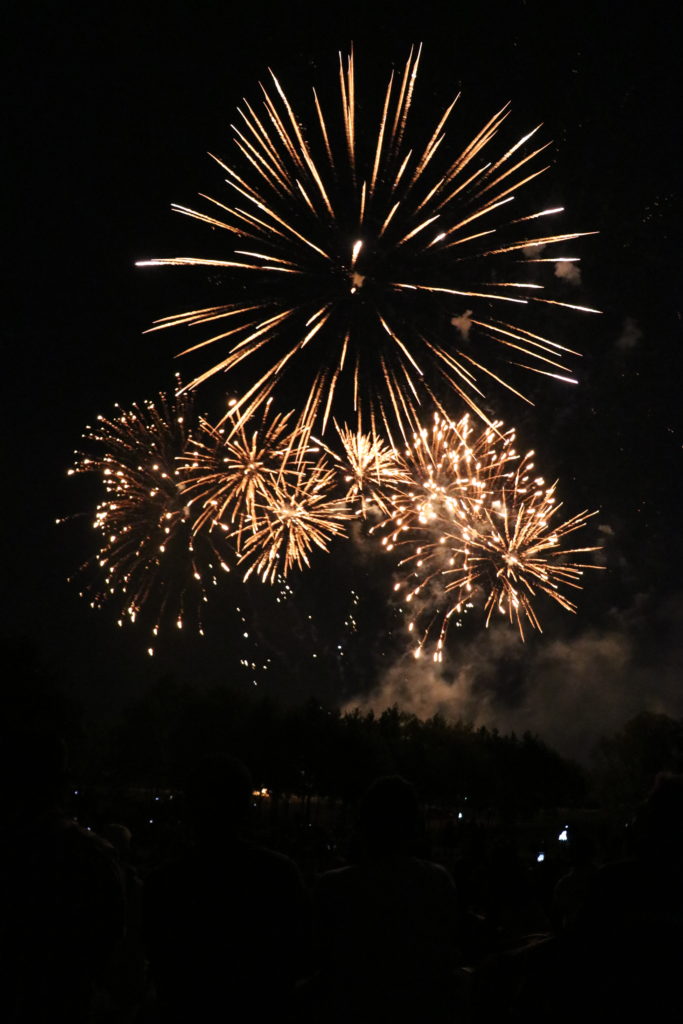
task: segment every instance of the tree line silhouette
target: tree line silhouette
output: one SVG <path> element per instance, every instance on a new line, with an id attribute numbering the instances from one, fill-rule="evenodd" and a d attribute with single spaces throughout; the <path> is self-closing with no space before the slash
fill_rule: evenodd
<path id="1" fill-rule="evenodd" d="M 394 705 L 379 713 L 329 708 L 314 700 L 296 706 L 225 685 L 206 687 L 168 677 L 159 680 L 114 717 L 87 720 L 83 705 L 70 682 L 37 662 L 27 644 L 6 645 L 7 662 L 20 666 L 17 672 L 6 674 L 2 684 L 4 716 L 8 727 L 46 727 L 58 731 L 68 743 L 72 776 L 101 786 L 180 786 L 189 766 L 208 750 L 227 750 L 250 765 L 256 784 L 275 795 L 314 796 L 349 803 L 357 798 L 372 777 L 397 773 L 413 780 L 424 800 L 453 807 L 467 799 L 470 809 L 487 810 L 522 819 L 546 808 L 591 804 L 613 809 L 630 807 L 645 797 L 658 771 L 683 772 L 683 720 L 644 711 L 596 744 L 590 765 L 580 765 L 554 751 L 538 735 L 508 733 L 462 721 L 450 721 L 437 714 L 424 721 Z"/>

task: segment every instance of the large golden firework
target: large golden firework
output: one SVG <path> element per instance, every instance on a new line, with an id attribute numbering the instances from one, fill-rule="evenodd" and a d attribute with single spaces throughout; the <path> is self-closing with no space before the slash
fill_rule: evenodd
<path id="1" fill-rule="evenodd" d="M 546 264 L 576 257 L 564 255 L 564 243 L 591 232 L 534 231 L 534 225 L 560 214 L 562 210 L 521 207 L 517 193 L 547 169 L 541 158 L 548 144 L 536 144 L 537 127 L 494 152 L 494 143 L 509 115 L 507 104 L 461 149 L 446 139 L 458 97 L 449 103 L 430 131 L 423 132 L 424 115 L 412 116 L 420 49 L 411 51 L 403 71 L 391 73 L 381 104 L 372 118 L 358 108 L 354 54 L 339 62 L 340 119 L 313 90 L 312 123 L 306 129 L 275 74 L 261 90 L 261 105 L 245 100 L 233 128 L 234 154 L 227 162 L 214 158 L 225 173 L 228 192 L 223 199 L 204 196 L 206 211 L 175 205 L 175 210 L 223 232 L 229 249 L 210 256 L 180 256 L 140 261 L 140 265 L 187 265 L 208 268 L 225 282 L 227 302 L 164 317 L 152 330 L 178 325 L 202 332 L 185 349 L 186 354 L 214 344 L 224 347 L 219 358 L 190 381 L 190 389 L 217 373 L 241 370 L 238 416 L 247 418 L 282 385 L 299 394 L 299 426 L 323 434 L 331 418 L 382 429 L 393 447 L 419 429 L 421 404 L 437 404 L 440 393 L 455 393 L 488 423 L 482 404 L 486 384 L 494 382 L 525 397 L 507 378 L 510 366 L 573 381 L 566 359 L 575 353 L 541 334 L 529 313 L 543 304 L 595 312 L 545 295 L 544 285 L 557 283 Z M 539 253 L 550 245 L 556 254 L 553 260 Z"/>
<path id="2" fill-rule="evenodd" d="M 223 538 L 194 533 L 191 512 L 184 497 L 178 459 L 186 454 L 193 418 L 192 401 L 182 395 L 172 401 L 162 394 L 156 402 L 149 401 L 107 418 L 99 415 L 96 426 L 85 432 L 86 452 L 78 454 L 70 475 L 92 473 L 98 475 L 105 494 L 96 509 L 92 525 L 99 537 L 98 553 L 82 565 L 79 574 L 85 581 L 85 589 L 94 608 L 110 602 L 120 606 L 120 626 L 127 618 L 133 623 L 144 609 L 155 637 L 164 621 L 171 620 L 181 629 L 188 614 L 202 631 L 200 605 L 207 600 L 207 583 L 216 584 L 218 570 L 229 571 L 230 550 Z"/>
<path id="3" fill-rule="evenodd" d="M 417 637 L 415 652 L 419 657 L 436 621 L 440 625 L 433 657 L 441 661 L 449 620 L 472 603 L 478 589 L 484 594 L 487 626 L 496 609 L 516 624 L 523 639 L 525 618 L 535 629 L 542 629 L 532 601 L 538 593 L 545 593 L 570 612 L 577 608 L 560 587 L 579 588 L 583 570 L 594 566 L 572 561 L 576 553 L 595 551 L 597 547 L 562 548 L 561 539 L 583 526 L 593 513 L 585 511 L 554 526 L 561 507 L 556 500 L 556 484 L 547 487 L 542 477 L 534 476 L 533 451 L 521 456 L 514 450 L 515 433 L 498 423 L 484 429 L 474 427 L 467 416 L 456 423 L 435 415 L 432 430 L 422 429 L 407 448 L 402 462 L 411 481 L 390 488 L 386 496 L 391 508 L 390 515 L 370 532 L 380 532 L 385 549 L 399 553 L 397 592 L 415 610 L 408 627 Z"/>

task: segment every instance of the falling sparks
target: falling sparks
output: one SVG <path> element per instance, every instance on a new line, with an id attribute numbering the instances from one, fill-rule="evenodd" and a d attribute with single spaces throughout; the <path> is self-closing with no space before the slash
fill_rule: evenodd
<path id="1" fill-rule="evenodd" d="M 219 273 L 231 295 L 227 303 L 166 316 L 152 328 L 183 327 L 204 332 L 184 349 L 184 355 L 210 346 L 222 349 L 218 359 L 189 383 L 191 389 L 218 373 L 239 370 L 247 384 L 235 405 L 234 428 L 285 385 L 300 395 L 298 427 L 323 434 L 332 418 L 382 430 L 394 448 L 420 428 L 420 405 L 436 402 L 436 393 L 454 393 L 488 423 L 483 404 L 487 384 L 500 385 L 526 398 L 507 378 L 510 367 L 573 381 L 568 359 L 577 354 L 529 330 L 525 318 L 538 302 L 593 313 L 592 307 L 568 304 L 543 295 L 544 284 L 531 279 L 531 269 L 509 281 L 506 260 L 519 267 L 518 254 L 533 254 L 548 246 L 561 246 L 591 232 L 534 233 L 533 224 L 563 214 L 560 208 L 524 211 L 517 194 L 548 168 L 539 158 L 549 144 L 536 144 L 537 127 L 496 155 L 493 143 L 510 114 L 507 104 L 461 149 L 448 140 L 458 96 L 446 107 L 431 131 L 423 135 L 424 117 L 412 115 L 420 49 L 412 49 L 401 74 L 392 74 L 374 120 L 358 110 L 354 54 L 338 63 L 342 118 L 328 112 L 314 89 L 311 125 L 306 128 L 276 75 L 261 89 L 261 105 L 244 102 L 233 125 L 233 155 L 228 162 L 214 158 L 226 176 L 227 194 L 221 199 L 204 196 L 206 211 L 175 205 L 177 211 L 223 232 L 228 247 L 224 259 L 180 256 L 142 261 L 139 265 L 199 266 Z M 465 339 L 453 325 L 468 307 L 472 326 Z M 534 274 L 544 275 L 543 260 L 536 260 Z"/>

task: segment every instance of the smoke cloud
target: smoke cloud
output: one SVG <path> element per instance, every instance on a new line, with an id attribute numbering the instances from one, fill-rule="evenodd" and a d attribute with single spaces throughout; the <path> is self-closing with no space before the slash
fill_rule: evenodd
<path id="1" fill-rule="evenodd" d="M 513 627 L 500 623 L 451 649 L 451 661 L 436 663 L 425 655 L 418 660 L 408 653 L 389 667 L 376 689 L 349 704 L 379 713 L 394 704 L 425 719 L 437 713 L 450 720 L 460 719 L 506 732 L 533 732 L 564 754 L 586 761 L 599 736 L 615 733 L 627 720 L 643 710 L 683 717 L 683 698 L 678 667 L 683 647 L 683 595 L 678 595 L 661 608 L 652 610 L 648 596 L 639 595 L 629 610 L 611 613 L 609 623 L 602 628 L 587 628 L 569 638 L 533 637 L 524 645 Z M 680 638 L 661 647 L 655 638 L 662 635 Z"/>
<path id="2" fill-rule="evenodd" d="M 522 251 L 527 259 L 532 259 L 540 256 L 545 248 L 547 243 L 533 243 L 523 247 Z"/>
<path id="3" fill-rule="evenodd" d="M 465 314 L 451 318 L 451 323 L 460 333 L 463 338 L 468 340 L 472 324 L 471 317 L 473 310 L 466 310 Z"/>
<path id="4" fill-rule="evenodd" d="M 554 276 L 568 283 L 569 285 L 577 287 L 581 284 L 581 271 L 576 263 L 564 262 L 557 262 L 555 265 Z"/>
<path id="5" fill-rule="evenodd" d="M 623 351 L 629 351 L 636 347 L 639 342 L 643 337 L 643 333 L 635 319 L 631 317 L 626 317 L 623 323 L 621 332 L 615 343 L 615 347 Z"/>

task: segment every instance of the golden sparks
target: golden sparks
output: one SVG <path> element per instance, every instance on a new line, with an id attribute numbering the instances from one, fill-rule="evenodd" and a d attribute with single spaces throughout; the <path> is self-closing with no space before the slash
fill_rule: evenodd
<path id="1" fill-rule="evenodd" d="M 420 406 L 436 402 L 436 393 L 453 393 L 487 423 L 483 402 L 487 384 L 501 385 L 523 398 L 527 397 L 506 378 L 511 367 L 573 382 L 567 348 L 530 332 L 524 318 L 538 301 L 590 313 L 593 308 L 537 295 L 547 284 L 557 284 L 536 255 L 553 245 L 564 260 L 563 244 L 592 232 L 530 233 L 529 223 L 563 214 L 562 208 L 523 210 L 517 193 L 548 168 L 539 158 L 549 144 L 535 144 L 537 128 L 505 146 L 499 156 L 492 151 L 510 113 L 507 104 L 461 149 L 447 141 L 459 97 L 450 102 L 432 129 L 423 135 L 424 117 L 412 115 L 420 51 L 412 48 L 401 74 L 390 76 L 377 121 L 361 124 L 353 53 L 339 64 L 342 124 L 313 91 L 313 121 L 307 130 L 278 78 L 271 71 L 270 84 L 261 85 L 261 105 L 244 100 L 232 127 L 234 151 L 229 162 L 214 158 L 226 176 L 227 195 L 221 199 L 203 196 L 209 212 L 176 205 L 174 209 L 225 234 L 226 257 L 177 256 L 141 261 L 139 265 L 199 266 L 219 274 L 230 294 L 229 302 L 164 317 L 151 330 L 174 327 L 200 330 L 182 354 L 220 346 L 221 356 L 191 380 L 190 389 L 219 373 L 239 370 L 247 383 L 235 407 L 234 430 L 284 385 L 301 395 L 297 424 L 303 437 L 314 430 L 323 436 L 331 418 L 383 430 L 394 447 L 420 429 Z M 509 281 L 508 256 L 528 255 L 533 268 Z M 467 307 L 472 314 L 465 337 L 455 326 Z"/>
<path id="2" fill-rule="evenodd" d="M 120 607 L 120 626 L 127 620 L 134 622 L 144 608 L 154 637 L 166 621 L 181 629 L 188 613 L 202 633 L 201 604 L 207 601 L 207 584 L 216 584 L 218 570 L 229 571 L 230 550 L 221 537 L 195 536 L 190 509 L 184 496 L 178 460 L 186 454 L 193 418 L 192 401 L 185 395 L 172 401 L 162 394 L 159 399 L 134 406 L 109 418 L 98 416 L 96 427 L 88 428 L 84 436 L 86 452 L 78 453 L 70 475 L 95 474 L 104 492 L 91 523 L 98 537 L 98 552 L 78 570 L 93 608 L 110 602 Z"/>
<path id="3" fill-rule="evenodd" d="M 478 592 L 483 593 L 487 626 L 496 611 L 515 624 L 524 639 L 524 620 L 539 631 L 541 627 L 533 600 L 541 592 L 572 612 L 577 608 L 561 588 L 579 589 L 584 569 L 599 567 L 574 561 L 577 553 L 596 551 L 598 547 L 564 548 L 561 543 L 566 536 L 582 527 L 593 514 L 586 511 L 558 524 L 561 506 L 556 499 L 556 485 L 546 486 L 543 478 L 534 475 L 533 451 L 520 456 L 514 447 L 515 432 L 498 423 L 484 429 L 474 427 L 467 415 L 456 423 L 435 414 L 432 430 L 424 429 L 414 436 L 402 459 L 407 477 L 387 489 L 386 500 L 391 509 L 384 521 L 371 529 L 380 533 L 385 550 L 398 553 L 399 580 L 394 589 L 415 609 L 409 629 L 417 635 L 415 654 L 419 657 L 436 621 L 441 622 L 433 657 L 440 662 L 450 619 L 472 605 Z"/>
<path id="4" fill-rule="evenodd" d="M 240 562 L 247 562 L 246 580 L 253 572 L 265 582 L 272 583 L 280 576 L 286 576 L 292 569 L 310 565 L 310 555 L 314 547 L 327 551 L 332 538 L 346 534 L 345 522 L 351 518 L 345 501 L 334 496 L 336 473 L 324 456 L 302 460 L 294 453 L 289 453 L 283 460 L 267 501 L 257 499 L 257 527 L 244 542 Z"/>

